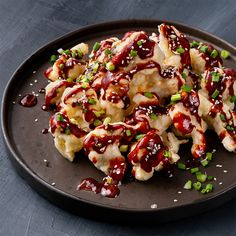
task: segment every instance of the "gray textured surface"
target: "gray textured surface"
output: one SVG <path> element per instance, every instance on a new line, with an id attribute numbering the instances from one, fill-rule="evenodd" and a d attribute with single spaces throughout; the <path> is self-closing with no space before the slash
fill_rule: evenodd
<path id="1" fill-rule="evenodd" d="M 205 30 L 219 36 L 236 46 L 235 34 L 236 30 L 236 4 L 235 0 L 227 1 L 172 1 L 168 0 L 162 1 L 111 1 L 93 1 L 89 0 L 85 1 L 59 0 L 55 1 L 43 0 L 34 1 L 28 0 L 0 0 L 0 91 L 1 97 L 4 88 L 10 76 L 20 63 L 35 50 L 56 37 L 85 25 L 108 20 L 133 18 L 160 19 L 176 20 Z M 236 200 L 230 202 L 220 208 L 204 214 L 168 224 L 150 227 L 146 226 L 121 226 L 92 221 L 68 213 L 49 203 L 32 190 L 15 172 L 7 158 L 3 145 L 2 137 L 0 137 L 0 235 L 38 235 L 60 236 L 69 235 L 188 235 L 236 235 Z"/>

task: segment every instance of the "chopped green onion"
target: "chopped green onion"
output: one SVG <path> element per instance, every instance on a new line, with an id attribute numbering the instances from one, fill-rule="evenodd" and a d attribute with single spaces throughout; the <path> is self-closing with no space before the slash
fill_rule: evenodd
<path id="1" fill-rule="evenodd" d="M 211 53 L 210 56 L 214 58 L 216 58 L 218 55 L 218 51 L 214 49 Z"/>
<path id="2" fill-rule="evenodd" d="M 64 68 L 64 64 L 59 64 L 59 68 L 62 69 Z"/>
<path id="3" fill-rule="evenodd" d="M 67 78 L 67 82 L 73 82 L 75 80 L 73 78 L 69 77 Z"/>
<path id="4" fill-rule="evenodd" d="M 55 55 L 51 55 L 50 59 L 50 63 L 53 64 L 54 64 L 58 57 Z"/>
<path id="5" fill-rule="evenodd" d="M 184 163 L 178 162 L 177 164 L 177 168 L 181 170 L 185 170 L 186 169 L 186 165 Z"/>
<path id="6" fill-rule="evenodd" d="M 194 189 L 198 191 L 200 190 L 202 186 L 201 182 L 197 182 L 193 184 Z"/>
<path id="7" fill-rule="evenodd" d="M 190 47 L 193 48 L 194 47 L 198 47 L 199 46 L 199 42 L 194 41 L 190 43 Z"/>
<path id="8" fill-rule="evenodd" d="M 111 71 L 115 70 L 115 66 L 112 62 L 108 62 L 106 65 L 107 70 Z"/>
<path id="9" fill-rule="evenodd" d="M 204 194 L 206 193 L 206 189 L 205 188 L 201 190 L 201 193 Z"/>
<path id="10" fill-rule="evenodd" d="M 183 72 L 181 75 L 182 75 L 183 79 L 186 79 L 187 78 L 187 74 Z"/>
<path id="11" fill-rule="evenodd" d="M 226 129 L 230 131 L 234 131 L 234 127 L 233 127 L 229 125 L 228 126 L 227 124 Z"/>
<path id="12" fill-rule="evenodd" d="M 189 190 L 193 189 L 192 188 L 192 181 L 190 180 L 188 180 L 185 184 L 183 188 Z"/>
<path id="13" fill-rule="evenodd" d="M 102 124 L 102 122 L 100 120 L 96 119 L 93 123 L 95 127 L 96 127 Z"/>
<path id="14" fill-rule="evenodd" d="M 137 51 L 135 50 L 131 50 L 130 52 L 130 56 L 133 57 L 133 58 L 137 56 Z"/>
<path id="15" fill-rule="evenodd" d="M 65 133 L 66 135 L 70 135 L 71 133 L 69 128 L 67 127 L 66 126 Z"/>
<path id="16" fill-rule="evenodd" d="M 137 45 L 140 46 L 142 45 L 142 41 L 140 39 L 138 42 L 137 40 Z"/>
<path id="17" fill-rule="evenodd" d="M 214 74 L 212 72 L 212 81 L 215 82 L 219 82 L 220 79 L 220 75 L 218 73 Z"/>
<path id="18" fill-rule="evenodd" d="M 214 179 L 214 177 L 212 176 L 208 176 L 207 179 L 208 180 L 210 181 Z"/>
<path id="19" fill-rule="evenodd" d="M 57 121 L 62 122 L 64 122 L 64 119 L 62 115 L 61 114 L 57 114 Z"/>
<path id="20" fill-rule="evenodd" d="M 177 48 L 176 52 L 178 52 L 180 54 L 184 53 L 185 51 L 182 47 L 178 47 L 180 48 Z"/>
<path id="21" fill-rule="evenodd" d="M 202 46 L 201 46 L 199 50 L 204 53 L 206 53 L 208 50 L 208 46 L 204 45 Z"/>
<path id="22" fill-rule="evenodd" d="M 146 134 L 139 134 L 135 136 L 135 139 L 138 140 L 142 139 L 145 135 Z"/>
<path id="23" fill-rule="evenodd" d="M 213 185 L 209 183 L 208 183 L 205 188 L 207 193 L 214 191 L 213 190 Z"/>
<path id="24" fill-rule="evenodd" d="M 199 171 L 199 168 L 197 167 L 193 168 L 192 169 L 191 167 L 190 172 L 193 174 Z"/>
<path id="25" fill-rule="evenodd" d="M 94 105 L 96 104 L 96 100 L 93 98 L 89 98 L 88 101 L 89 104 Z"/>
<path id="26" fill-rule="evenodd" d="M 105 53 L 106 55 L 111 54 L 111 53 L 110 49 L 105 49 Z"/>
<path id="27" fill-rule="evenodd" d="M 128 150 L 128 145 L 121 145 L 119 148 L 120 152 L 127 152 Z"/>
<path id="28" fill-rule="evenodd" d="M 235 96 L 231 96 L 230 101 L 232 102 L 236 102 L 236 96 L 234 95 Z"/>
<path id="29" fill-rule="evenodd" d="M 210 152 L 207 152 L 206 155 L 206 159 L 209 161 L 213 160 L 212 159 L 212 155 L 214 155 Z"/>
<path id="30" fill-rule="evenodd" d="M 168 158 L 172 156 L 171 152 L 166 150 L 163 151 L 163 156 L 165 157 L 169 157 Z"/>
<path id="31" fill-rule="evenodd" d="M 202 172 L 196 172 L 196 177 L 199 182 L 205 182 L 207 178 L 207 175 L 205 174 L 200 173 Z"/>
<path id="32" fill-rule="evenodd" d="M 191 87 L 187 85 L 183 85 L 181 88 L 181 90 L 188 93 L 191 92 L 192 88 Z"/>
<path id="33" fill-rule="evenodd" d="M 152 120 L 156 120 L 158 117 L 156 114 L 152 113 L 151 112 L 150 117 Z"/>
<path id="34" fill-rule="evenodd" d="M 230 55 L 230 52 L 226 50 L 222 50 L 221 52 L 221 56 L 223 59 L 227 59 Z"/>
<path id="35" fill-rule="evenodd" d="M 226 121 L 225 115 L 224 114 L 220 114 L 220 118 L 222 121 Z"/>
<path id="36" fill-rule="evenodd" d="M 84 90 L 85 89 L 89 86 L 85 83 L 82 83 L 81 86 Z"/>
<path id="37" fill-rule="evenodd" d="M 181 94 L 175 94 L 171 96 L 171 101 L 174 102 L 181 100 Z"/>
<path id="38" fill-rule="evenodd" d="M 96 51 L 100 48 L 101 44 L 100 46 L 100 43 L 96 42 L 95 43 L 93 47 L 93 50 Z"/>
<path id="39" fill-rule="evenodd" d="M 131 131 L 130 130 L 126 130 L 125 132 L 127 136 L 131 136 Z"/>
<path id="40" fill-rule="evenodd" d="M 153 98 L 153 93 L 149 92 L 145 92 L 144 95 L 145 97 L 149 98 Z"/>
<path id="41" fill-rule="evenodd" d="M 104 125 L 108 125 L 111 121 L 111 118 L 110 117 L 106 117 L 103 122 Z"/>
<path id="42" fill-rule="evenodd" d="M 211 96 L 214 100 L 217 96 L 218 96 L 220 92 L 216 89 Z"/>
<path id="43" fill-rule="evenodd" d="M 95 63 L 93 67 L 93 73 L 96 73 L 99 67 L 99 63 Z M 92 75 L 91 76 L 92 78 Z"/>
<path id="44" fill-rule="evenodd" d="M 67 55 L 70 54 L 70 50 L 68 48 L 66 51 L 65 49 L 63 53 Z"/>
<path id="45" fill-rule="evenodd" d="M 201 160 L 202 167 L 203 165 L 204 167 L 208 165 L 209 163 L 209 162 L 207 158 L 203 160 Z"/>
<path id="46" fill-rule="evenodd" d="M 81 49 L 77 49 L 77 53 L 79 58 L 82 58 L 83 56 L 83 51 L 82 53 Z"/>
<path id="47" fill-rule="evenodd" d="M 101 111 L 93 111 L 93 113 L 94 113 L 96 117 L 100 117 L 101 115 L 105 114 L 105 111 L 103 110 L 99 110 Z"/>

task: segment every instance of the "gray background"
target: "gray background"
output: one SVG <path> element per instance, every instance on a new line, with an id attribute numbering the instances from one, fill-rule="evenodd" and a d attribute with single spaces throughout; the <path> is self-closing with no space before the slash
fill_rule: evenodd
<path id="1" fill-rule="evenodd" d="M 54 1 L 44 0 L 0 0 L 0 97 L 11 75 L 21 62 L 38 48 L 57 37 L 86 25 L 109 20 L 135 18 L 173 20 L 177 21 L 206 30 L 236 45 L 236 0 L 226 1 L 172 1 L 168 0 L 162 1 L 117 1 L 113 0 L 95 1 L 58 0 Z M 219 208 L 207 213 L 182 220 L 158 226 L 130 226 L 101 223 L 75 216 L 64 211 L 51 204 L 37 194 L 17 175 L 8 159 L 3 146 L 2 136 L 0 136 L 0 235 L 48 235 L 52 236 L 77 235 L 200 235 L 236 235 L 236 199 Z"/>

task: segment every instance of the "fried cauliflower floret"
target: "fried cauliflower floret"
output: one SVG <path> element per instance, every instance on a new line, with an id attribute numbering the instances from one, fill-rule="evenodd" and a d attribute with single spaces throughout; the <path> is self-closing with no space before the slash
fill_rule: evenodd
<path id="1" fill-rule="evenodd" d="M 192 48 L 190 49 L 191 65 L 194 72 L 199 73 L 204 73 L 205 70 L 210 69 L 214 67 L 220 67 L 222 64 L 222 60 L 219 55 L 219 54 L 213 46 L 203 43 L 194 42 Z"/>
<path id="2" fill-rule="evenodd" d="M 84 55 L 88 53 L 88 45 L 83 43 L 82 43 L 75 46 L 70 49 L 63 51 L 61 48 L 62 52 L 60 53 L 62 53 L 53 65 L 53 66 L 48 69 L 45 74 L 48 79 L 52 81 L 56 81 L 60 78 L 67 79 L 67 78 L 74 79 L 78 78 L 84 71 L 86 67 L 86 63 L 82 59 Z"/>
<path id="3" fill-rule="evenodd" d="M 124 133 L 126 129 L 132 129 L 132 127 L 121 122 L 117 123 L 112 123 L 108 125 L 103 125 L 96 128 L 87 135 L 84 141 L 84 148 L 90 160 L 95 166 L 97 168 L 106 174 L 112 177 L 112 178 L 120 181 L 122 178 L 126 169 L 126 161 L 119 148 L 121 144 L 120 145 L 120 141 L 125 134 Z"/>
<path id="4" fill-rule="evenodd" d="M 61 111 L 67 115 L 71 122 L 75 124 L 80 125 L 80 127 L 89 131 L 90 129 L 90 124 L 92 124 L 97 120 L 101 122 L 98 123 L 102 123 L 100 120 L 104 118 L 105 110 L 102 109 L 98 100 L 96 92 L 91 88 L 90 87 L 88 83 L 79 83 L 74 86 L 65 90 L 61 99 L 60 107 Z"/>
<path id="5" fill-rule="evenodd" d="M 63 93 L 67 87 L 72 87 L 73 85 L 74 84 L 65 80 L 57 80 L 53 82 L 51 82 L 46 86 L 45 91 L 45 104 L 46 106 L 57 105 L 60 103 L 60 99 L 61 99 Z"/>
<path id="6" fill-rule="evenodd" d="M 72 124 L 69 120 L 64 114 L 60 113 L 56 113 L 50 118 L 50 122 L 49 124 L 50 128 L 50 132 L 51 132 L 54 138 L 54 143 L 59 152 L 67 159 L 70 161 L 73 161 L 75 157 L 75 153 L 80 151 L 83 147 L 83 142 L 84 138 L 87 133 L 76 125 Z"/>
<path id="7" fill-rule="evenodd" d="M 158 28 L 160 34 L 159 37 L 159 46 L 165 56 L 165 59 L 163 63 L 164 65 L 173 66 L 179 68 L 183 68 L 190 65 L 191 62 L 190 57 L 189 50 L 190 48 L 189 43 L 184 34 L 180 32 L 173 26 L 168 25 L 164 24 L 161 24 Z"/>
<path id="8" fill-rule="evenodd" d="M 147 120 L 150 127 L 151 128 L 156 129 L 156 132 L 160 135 L 170 126 L 172 122 L 168 114 L 168 110 L 164 107 L 160 105 L 158 96 L 155 94 L 148 92 L 147 92 L 143 94 L 138 93 L 134 96 L 133 101 L 135 105 L 133 110 L 131 114 L 131 118 L 137 123 L 144 120 Z"/>
<path id="9" fill-rule="evenodd" d="M 131 147 L 131 151 L 128 155 L 128 159 L 132 166 L 132 174 L 136 179 L 141 181 L 145 181 L 149 179 L 153 176 L 154 170 L 159 171 L 169 164 L 172 164 L 178 161 L 180 157 L 172 151 L 168 149 L 168 147 L 164 145 L 161 137 L 157 134 L 156 134 L 155 130 L 151 130 L 146 134 Z"/>
<path id="10" fill-rule="evenodd" d="M 185 137 L 192 137 L 193 143 L 191 150 L 193 157 L 198 158 L 202 157 L 205 153 L 206 149 L 206 142 L 205 138 L 204 133 L 206 129 L 206 124 L 201 118 L 201 110 L 199 109 L 200 101 L 197 92 L 192 90 L 190 93 L 184 92 L 180 93 L 181 100 L 179 101 L 170 108 L 169 113 L 172 120 L 175 128 L 175 132 L 180 136 Z"/>

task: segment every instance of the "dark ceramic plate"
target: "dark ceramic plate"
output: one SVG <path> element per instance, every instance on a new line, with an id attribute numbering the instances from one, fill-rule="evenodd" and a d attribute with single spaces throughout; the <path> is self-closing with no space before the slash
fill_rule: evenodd
<path id="1" fill-rule="evenodd" d="M 71 163 L 63 158 L 54 147 L 52 136 L 48 134 L 42 134 L 41 130 L 48 127 L 49 113 L 41 111 L 41 107 L 44 99 L 41 93 L 38 98 L 38 104 L 32 108 L 24 108 L 18 104 L 21 95 L 36 92 L 48 83 L 42 74 L 49 65 L 50 55 L 56 52 L 58 48 L 68 48 L 80 42 L 85 42 L 91 45 L 96 41 L 112 36 L 121 37 L 125 32 L 133 30 L 144 30 L 149 33 L 157 31 L 157 25 L 163 22 L 156 20 L 125 20 L 88 26 L 66 35 L 48 44 L 36 52 L 19 67 L 12 77 L 4 93 L 2 104 L 2 124 L 3 134 L 13 163 L 20 175 L 38 192 L 52 202 L 63 208 L 79 214 L 103 220 L 134 222 L 140 221 L 144 222 L 151 221 L 158 223 L 188 216 L 208 210 L 218 206 L 235 197 L 236 189 L 236 174 L 235 170 L 236 162 L 235 154 L 230 153 L 225 150 L 214 133 L 207 133 L 207 139 L 210 150 L 217 149 L 215 158 L 207 169 L 207 173 L 216 177 L 214 183 L 215 189 L 211 194 L 203 195 L 195 191 L 184 190 L 183 186 L 187 179 L 193 179 L 190 173 L 183 171 L 176 171 L 174 178 L 168 178 L 157 175 L 147 182 L 133 182 L 125 184 L 120 187 L 121 193 L 117 198 L 111 199 L 89 192 L 75 190 L 77 186 L 83 178 L 90 177 L 101 180 L 104 175 L 92 165 L 83 154 L 78 155 L 77 163 Z M 208 42 L 220 50 L 225 49 L 231 52 L 231 58 L 225 62 L 225 66 L 236 68 L 236 49 L 231 45 L 218 38 L 200 30 L 172 22 L 166 22 L 172 24 L 187 35 L 189 39 L 193 39 Z M 180 156 L 184 158 L 190 157 L 190 146 L 186 145 L 181 148 Z M 51 162 L 47 167 L 44 162 L 44 158 Z M 152 204 L 156 204 L 157 208 L 151 209 Z"/>

